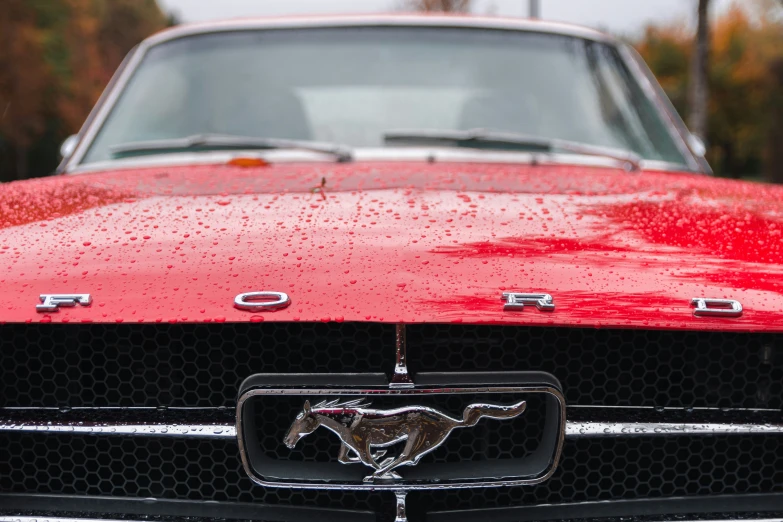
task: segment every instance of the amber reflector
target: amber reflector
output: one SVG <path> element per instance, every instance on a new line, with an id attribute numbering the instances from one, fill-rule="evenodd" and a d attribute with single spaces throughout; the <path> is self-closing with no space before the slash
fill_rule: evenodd
<path id="1" fill-rule="evenodd" d="M 236 157 L 238 158 L 233 158 L 227 162 L 228 165 L 242 167 L 262 167 L 267 166 L 270 164 L 264 160 L 260 158 Z"/>

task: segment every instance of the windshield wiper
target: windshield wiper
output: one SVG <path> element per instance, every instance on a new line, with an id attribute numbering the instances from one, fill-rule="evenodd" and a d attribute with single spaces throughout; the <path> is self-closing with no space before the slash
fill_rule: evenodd
<path id="1" fill-rule="evenodd" d="M 625 150 L 598 146 L 564 140 L 543 138 L 521 134 L 500 132 L 483 129 L 472 129 L 467 131 L 453 130 L 395 130 L 384 133 L 384 142 L 389 144 L 433 145 L 484 148 L 500 148 L 517 147 L 540 152 L 564 151 L 579 154 L 609 158 L 623 162 L 628 171 L 640 171 L 642 158 L 634 152 Z"/>
<path id="2" fill-rule="evenodd" d="M 116 159 L 148 155 L 182 152 L 199 151 L 243 150 L 253 149 L 258 150 L 292 149 L 323 153 L 333 155 L 340 162 L 348 162 L 353 160 L 353 152 L 348 146 L 312 141 L 213 134 L 200 134 L 178 139 L 167 139 L 120 144 L 111 148 L 112 156 Z"/>

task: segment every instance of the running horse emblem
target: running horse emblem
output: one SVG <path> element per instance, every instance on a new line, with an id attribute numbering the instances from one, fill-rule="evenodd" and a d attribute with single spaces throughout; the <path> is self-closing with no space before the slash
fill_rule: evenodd
<path id="1" fill-rule="evenodd" d="M 463 412 L 462 419 L 455 419 L 433 408 L 422 406 L 415 406 L 384 410 L 370 408 L 370 404 L 363 404 L 360 399 L 341 403 L 335 400 L 330 402 L 323 401 L 313 406 L 306 400 L 303 409 L 293 422 L 284 438 L 285 445 L 292 449 L 303 438 L 322 426 L 336 434 L 342 442 L 338 460 L 342 463 L 361 463 L 373 469 L 372 475 L 365 477 L 364 482 L 401 478 L 394 470 L 402 466 L 414 466 L 426 455 L 442 445 L 454 429 L 475 426 L 481 418 L 502 420 L 516 418 L 525 411 L 526 401 L 507 406 L 478 403 L 468 405 Z M 385 456 L 389 447 L 405 442 L 398 456 L 378 461 Z"/>

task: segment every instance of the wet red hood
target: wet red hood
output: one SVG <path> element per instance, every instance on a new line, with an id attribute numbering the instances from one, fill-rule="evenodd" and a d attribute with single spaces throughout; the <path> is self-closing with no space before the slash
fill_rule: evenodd
<path id="1" fill-rule="evenodd" d="M 246 168 L 223 166 L 171 167 L 52 178 L 0 185 L 0 321 L 142 322 L 169 321 L 344 321 L 508 323 L 783 331 L 783 188 L 721 180 L 695 175 L 648 172 L 632 175 L 618 170 L 576 167 L 471 164 L 360 163 L 340 165 L 304 164 Z M 287 292 L 293 304 L 284 310 L 255 315 L 232 307 L 236 294 L 262 290 Z M 746 311 L 737 319 L 693 318 L 689 302 L 692 297 L 739 299 Z M 503 312 L 500 298 L 502 291 L 545 292 L 553 295 L 557 309 L 550 314 L 530 307 L 521 312 Z M 94 304 L 49 314 L 35 313 L 39 293 L 91 293 Z M 310 191 L 326 179 L 325 193 Z"/>

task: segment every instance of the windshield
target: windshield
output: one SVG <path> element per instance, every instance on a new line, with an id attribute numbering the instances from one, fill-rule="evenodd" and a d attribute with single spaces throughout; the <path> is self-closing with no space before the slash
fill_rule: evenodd
<path id="1" fill-rule="evenodd" d="M 359 147 L 393 146 L 383 139 L 393 129 L 450 130 L 486 129 L 633 151 L 642 158 L 681 164 L 686 163 L 655 109 L 632 78 L 613 46 L 568 36 L 516 31 L 420 27 L 358 27 L 262 30 L 207 34 L 178 39 L 151 48 L 133 75 L 89 149 L 83 163 L 114 159 L 112 149 L 127 143 L 184 138 L 207 134 L 320 141 Z"/>

